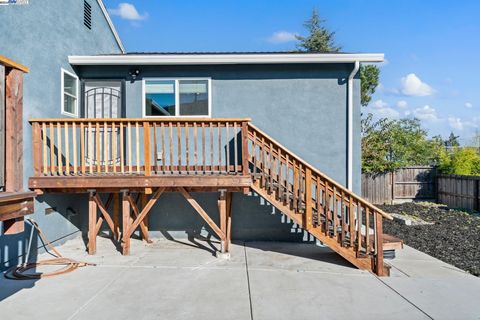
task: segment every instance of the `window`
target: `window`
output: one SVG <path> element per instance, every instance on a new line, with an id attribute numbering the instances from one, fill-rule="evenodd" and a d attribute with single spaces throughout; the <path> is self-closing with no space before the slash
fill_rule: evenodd
<path id="1" fill-rule="evenodd" d="M 211 101 L 210 95 L 211 89 L 211 79 L 146 79 L 144 82 L 144 108 L 143 113 L 145 117 L 178 116 L 193 116 L 210 117 Z"/>
<path id="2" fill-rule="evenodd" d="M 78 90 L 79 92 L 78 85 L 79 81 L 77 76 L 61 68 L 61 83 L 62 93 L 61 98 L 62 110 L 62 114 L 70 116 L 78 117 Z"/>

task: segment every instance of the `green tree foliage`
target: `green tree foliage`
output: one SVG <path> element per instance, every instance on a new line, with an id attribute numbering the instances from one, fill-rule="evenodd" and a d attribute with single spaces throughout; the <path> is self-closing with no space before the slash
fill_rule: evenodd
<path id="1" fill-rule="evenodd" d="M 441 155 L 438 167 L 438 170 L 442 173 L 448 174 L 467 175 L 480 175 L 480 156 L 475 148 L 469 147 L 464 148 L 460 148 L 456 147 L 451 152 L 444 151 Z"/>
<path id="2" fill-rule="evenodd" d="M 460 144 L 458 140 L 459 136 L 455 136 L 453 132 L 451 132 L 448 138 L 448 139 L 444 140 L 446 141 L 444 142 L 446 147 L 456 147 L 460 146 Z"/>
<path id="3" fill-rule="evenodd" d="M 304 26 L 309 32 L 308 36 L 305 37 L 296 35 L 296 37 L 299 42 L 297 46 L 300 51 L 307 52 L 332 53 L 340 52 L 341 48 L 335 44 L 335 33 L 330 31 L 326 27 L 322 26 L 325 21 L 320 18 L 318 12 L 315 7 L 312 12 L 311 18 L 305 21 Z"/>
<path id="4" fill-rule="evenodd" d="M 436 163 L 443 148 L 441 143 L 436 140 L 429 140 L 427 137 L 427 132 L 422 128 L 418 119 L 407 119 L 393 120 L 385 118 L 374 122 L 370 113 L 362 122 L 362 172 L 380 173 L 394 170 L 405 166 L 420 165 L 430 165 Z"/>
<path id="5" fill-rule="evenodd" d="M 377 66 L 373 65 L 362 65 L 360 69 L 361 87 L 361 106 L 367 106 L 371 100 L 371 97 L 374 93 L 379 83 L 380 70 Z"/>
<path id="6" fill-rule="evenodd" d="M 308 30 L 308 36 L 296 36 L 298 42 L 297 47 L 300 51 L 305 52 L 330 53 L 337 53 L 341 50 L 341 46 L 337 45 L 335 41 L 335 33 L 327 29 L 324 25 L 325 20 L 321 19 L 316 8 L 314 8 L 311 17 L 304 23 L 304 27 Z M 360 69 L 361 87 L 361 105 L 366 107 L 371 100 L 371 97 L 379 83 L 379 77 L 380 71 L 378 67 L 373 65 L 362 65 Z"/>

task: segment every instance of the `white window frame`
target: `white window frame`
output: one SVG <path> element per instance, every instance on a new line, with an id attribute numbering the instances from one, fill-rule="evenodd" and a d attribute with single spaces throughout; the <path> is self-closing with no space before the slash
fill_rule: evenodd
<path id="1" fill-rule="evenodd" d="M 145 118 L 211 118 L 212 112 L 212 84 L 211 77 L 162 77 L 160 78 L 157 77 L 153 78 L 142 78 L 142 117 Z M 146 81 L 175 81 L 175 115 L 169 116 L 150 116 L 146 115 Z M 208 115 L 180 115 L 180 102 L 179 81 L 182 80 L 207 80 L 208 96 Z"/>
<path id="2" fill-rule="evenodd" d="M 79 108 L 80 88 L 80 83 L 79 79 L 77 75 L 62 68 L 61 69 L 61 114 L 66 116 L 78 118 L 79 116 Z M 76 91 L 77 95 L 76 97 L 70 94 L 66 93 L 65 94 L 64 85 L 64 74 L 66 74 L 76 79 Z M 76 114 L 64 111 L 64 95 L 67 94 L 75 98 L 75 106 Z"/>

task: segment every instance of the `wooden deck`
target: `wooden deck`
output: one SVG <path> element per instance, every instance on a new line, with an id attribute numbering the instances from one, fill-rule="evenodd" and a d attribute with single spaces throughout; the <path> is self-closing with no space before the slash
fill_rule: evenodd
<path id="1" fill-rule="evenodd" d="M 250 119 L 161 118 L 153 119 L 31 119 L 33 130 L 33 158 L 34 174 L 29 181 L 29 187 L 37 192 L 76 193 L 89 193 L 89 237 L 88 250 L 92 255 L 96 249 L 96 237 L 103 224 L 107 224 L 113 238 L 121 243 L 124 255 L 129 253 L 131 236 L 138 228 L 143 240 L 148 241 L 148 213 L 164 192 L 178 192 L 205 221 L 221 241 L 221 252 L 228 253 L 231 236 L 232 192 L 256 192 L 303 228 L 359 268 L 368 270 L 380 275 L 388 275 L 388 269 L 383 262 L 383 243 L 382 219 L 391 217 L 322 173 L 250 123 Z M 189 193 L 194 192 L 217 192 L 220 220 L 218 226 L 210 217 L 206 211 Z M 109 193 L 102 200 L 101 193 Z"/>

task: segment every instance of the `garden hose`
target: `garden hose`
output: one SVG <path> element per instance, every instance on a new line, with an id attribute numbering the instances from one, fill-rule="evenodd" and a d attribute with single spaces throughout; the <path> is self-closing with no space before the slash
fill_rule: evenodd
<path id="1" fill-rule="evenodd" d="M 30 219 L 26 219 L 32 226 L 25 262 L 21 265 L 14 268 L 8 271 L 4 274 L 5 278 L 15 280 L 27 280 L 38 279 L 55 276 L 71 272 L 80 267 L 88 266 L 92 266 L 96 264 L 81 262 L 72 259 L 63 257 L 46 238 L 44 234 L 36 222 Z M 34 229 L 36 229 L 43 243 L 45 250 L 47 245 L 54 253 L 55 258 L 42 260 L 35 262 L 28 262 L 33 236 Z M 51 266 L 53 265 L 64 266 L 64 267 L 51 272 L 47 272 L 43 273 L 39 272 L 32 273 L 26 272 L 39 266 Z"/>

